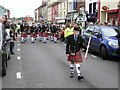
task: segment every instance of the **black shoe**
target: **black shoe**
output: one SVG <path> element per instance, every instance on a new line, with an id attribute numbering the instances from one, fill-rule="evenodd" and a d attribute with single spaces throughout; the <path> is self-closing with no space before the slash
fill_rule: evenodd
<path id="1" fill-rule="evenodd" d="M 78 76 L 78 80 L 80 80 L 84 78 L 84 76 Z"/>
<path id="2" fill-rule="evenodd" d="M 70 78 L 73 78 L 74 77 L 74 73 L 71 73 L 70 76 Z"/>

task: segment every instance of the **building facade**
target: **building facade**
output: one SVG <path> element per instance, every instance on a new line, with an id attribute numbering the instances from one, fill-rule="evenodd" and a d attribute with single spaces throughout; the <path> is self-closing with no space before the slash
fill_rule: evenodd
<path id="1" fill-rule="evenodd" d="M 0 16 L 6 16 L 7 19 L 10 19 L 10 10 L 7 9 L 0 5 Z"/>
<path id="2" fill-rule="evenodd" d="M 62 23 L 60 24 L 65 23 L 66 19 L 67 11 L 67 1 L 65 1 L 60 3 L 59 3 L 58 7 L 59 11 L 58 9 L 58 14 L 59 20 L 58 18 L 57 23 Z"/>
<path id="3" fill-rule="evenodd" d="M 52 7 L 48 7 L 47 10 L 47 20 L 48 22 L 52 22 Z"/>
<path id="4" fill-rule="evenodd" d="M 34 17 L 36 22 L 40 22 L 47 21 L 47 0 L 42 0 L 42 5 L 36 9 L 35 8 L 34 14 L 35 12 L 35 17 Z"/>
<path id="5" fill-rule="evenodd" d="M 85 8 L 86 16 L 86 20 L 89 22 L 93 22 L 93 23 L 97 22 L 98 14 L 98 0 L 86 0 L 85 3 Z"/>
<path id="6" fill-rule="evenodd" d="M 113 0 L 107 1 L 103 0 L 99 0 L 99 16 L 101 17 L 98 18 L 100 23 L 104 24 L 104 22 L 110 22 L 111 25 L 118 25 L 118 23 L 120 23 L 119 17 L 120 19 L 120 14 L 119 7 L 120 9 L 119 5 L 120 7 L 119 3 L 120 1 L 118 0 Z"/>

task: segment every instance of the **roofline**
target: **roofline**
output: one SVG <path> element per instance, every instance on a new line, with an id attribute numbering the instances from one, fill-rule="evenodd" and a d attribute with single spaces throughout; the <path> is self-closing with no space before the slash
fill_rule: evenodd
<path id="1" fill-rule="evenodd" d="M 36 10 L 41 8 L 47 5 L 47 3 L 43 4 L 34 10 L 36 11 Z"/>

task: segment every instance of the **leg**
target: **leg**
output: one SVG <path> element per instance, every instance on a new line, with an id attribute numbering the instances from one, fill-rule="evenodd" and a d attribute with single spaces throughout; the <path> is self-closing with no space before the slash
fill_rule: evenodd
<path id="1" fill-rule="evenodd" d="M 80 80 L 84 78 L 85 77 L 81 76 L 80 65 L 80 63 L 75 63 L 76 67 L 76 69 L 78 76 L 78 80 Z"/>
<path id="2" fill-rule="evenodd" d="M 74 76 L 74 63 L 70 62 L 70 78 L 73 78 Z"/>

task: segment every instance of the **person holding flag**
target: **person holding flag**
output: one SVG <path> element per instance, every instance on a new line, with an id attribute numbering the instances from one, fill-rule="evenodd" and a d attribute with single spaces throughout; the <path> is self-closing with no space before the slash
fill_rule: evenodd
<path id="1" fill-rule="evenodd" d="M 81 28 L 75 27 L 74 26 L 73 33 L 73 34 L 69 36 L 68 37 L 66 43 L 66 54 L 68 58 L 68 60 L 70 63 L 70 78 L 73 78 L 74 76 L 74 65 L 75 63 L 78 78 L 78 80 L 80 80 L 84 78 L 81 74 L 81 70 L 80 66 L 82 62 L 82 57 L 80 49 L 83 47 L 83 40 L 81 36 L 79 35 L 80 29 Z"/>

